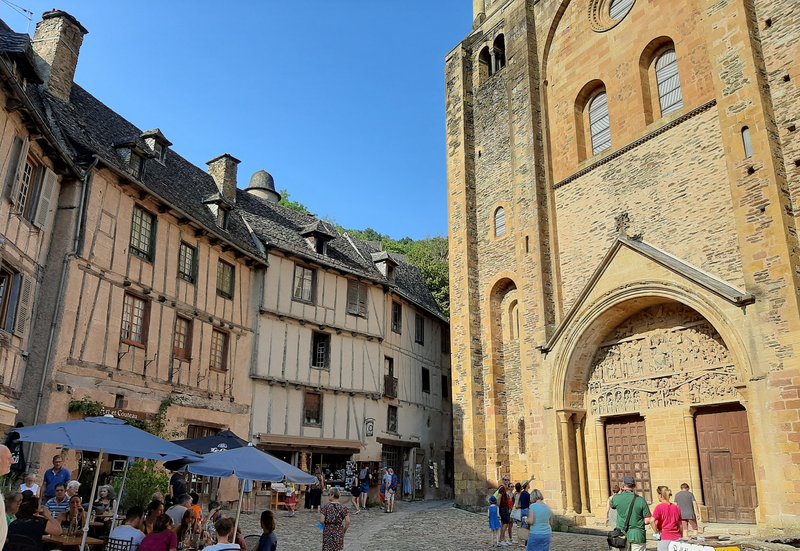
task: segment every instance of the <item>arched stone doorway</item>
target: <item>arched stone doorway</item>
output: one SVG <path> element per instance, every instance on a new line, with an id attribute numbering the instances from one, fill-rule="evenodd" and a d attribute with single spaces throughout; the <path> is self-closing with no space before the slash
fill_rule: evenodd
<path id="1" fill-rule="evenodd" d="M 713 519 L 728 522 L 752 522 L 755 518 L 755 483 L 746 414 L 740 405 L 737 387 L 743 383 L 733 355 L 716 329 L 702 314 L 681 303 L 662 299 L 641 304 L 630 304 L 627 317 L 619 316 L 619 304 L 611 322 L 604 327 L 603 315 L 596 319 L 572 356 L 579 359 L 572 364 L 565 382 L 565 408 L 559 412 L 564 456 L 568 456 L 569 475 L 565 473 L 567 510 L 585 514 L 602 508 L 610 487 L 627 474 L 635 475 L 641 493 L 651 501 L 656 485 L 669 485 L 676 493 L 681 483 L 687 482 Z M 719 473 L 725 464 L 736 466 L 724 476 Z M 728 430 L 732 422 L 739 426 L 735 434 Z"/>

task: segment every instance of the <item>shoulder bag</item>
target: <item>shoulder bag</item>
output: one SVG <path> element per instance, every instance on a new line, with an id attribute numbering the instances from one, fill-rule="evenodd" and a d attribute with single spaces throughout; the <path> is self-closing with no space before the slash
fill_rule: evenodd
<path id="1" fill-rule="evenodd" d="M 626 518 L 624 531 L 617 528 L 607 533 L 607 542 L 610 548 L 623 549 L 627 546 L 627 532 L 630 526 L 630 518 L 638 496 L 635 493 Z"/>

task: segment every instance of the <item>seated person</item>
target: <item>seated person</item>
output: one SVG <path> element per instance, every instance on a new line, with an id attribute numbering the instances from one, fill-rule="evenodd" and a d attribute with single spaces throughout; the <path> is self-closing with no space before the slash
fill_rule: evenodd
<path id="1" fill-rule="evenodd" d="M 191 506 L 191 498 L 188 494 L 183 494 L 176 499 L 176 503 L 167 509 L 165 514 L 171 518 L 174 526 L 179 526 L 187 509 Z"/>
<path id="2" fill-rule="evenodd" d="M 178 543 L 176 534 L 173 530 L 173 523 L 171 518 L 167 515 L 163 514 L 156 519 L 153 529 L 153 532 L 145 537 L 140 544 L 138 551 L 177 551 L 177 547 Z"/>
<path id="3" fill-rule="evenodd" d="M 35 546 L 39 550 L 43 549 L 42 537 L 46 534 L 53 535 L 62 535 L 62 529 L 60 523 L 53 518 L 49 509 L 44 507 L 40 517 L 38 513 L 40 503 L 38 497 L 32 496 L 21 503 L 15 519 L 8 528 L 9 549 L 16 543 Z"/>
<path id="4" fill-rule="evenodd" d="M 127 511 L 124 524 L 114 529 L 108 537 L 120 540 L 131 541 L 132 545 L 129 551 L 137 551 L 140 544 L 146 535 L 141 531 L 144 520 L 144 513 L 142 507 L 134 506 Z"/>
<path id="5" fill-rule="evenodd" d="M 56 495 L 45 503 L 45 507 L 49 510 L 53 517 L 57 518 L 61 515 L 66 512 L 69 507 L 69 499 L 66 493 L 66 487 L 62 484 L 58 484 L 55 488 Z"/>
<path id="6" fill-rule="evenodd" d="M 83 508 L 81 497 L 76 495 L 70 498 L 69 503 L 69 508 L 58 519 L 62 526 L 68 526 L 71 532 L 75 533 L 83 528 L 86 518 L 86 514 Z"/>
<path id="7" fill-rule="evenodd" d="M 94 503 L 93 508 L 99 515 L 107 512 L 113 512 L 114 506 L 115 494 L 112 486 L 108 485 L 99 486 L 98 493 L 98 497 Z"/>
<path id="8" fill-rule="evenodd" d="M 215 523 L 215 528 L 217 536 L 217 544 L 205 547 L 203 551 L 217 551 L 239 549 L 240 545 L 236 543 L 231 543 L 235 540 L 234 531 L 234 521 L 229 518 L 223 518 Z"/>

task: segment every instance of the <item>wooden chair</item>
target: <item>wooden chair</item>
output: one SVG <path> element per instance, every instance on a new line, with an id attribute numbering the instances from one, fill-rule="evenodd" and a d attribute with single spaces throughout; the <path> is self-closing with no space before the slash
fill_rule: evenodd
<path id="1" fill-rule="evenodd" d="M 133 545 L 133 539 L 128 540 L 113 538 L 108 537 L 106 544 L 105 551 L 130 551 Z"/>

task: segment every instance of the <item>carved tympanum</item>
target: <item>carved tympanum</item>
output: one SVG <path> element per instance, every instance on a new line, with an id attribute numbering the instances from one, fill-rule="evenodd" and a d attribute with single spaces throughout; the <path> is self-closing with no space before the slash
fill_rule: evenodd
<path id="1" fill-rule="evenodd" d="M 593 359 L 588 382 L 588 393 L 586 405 L 592 414 L 601 415 L 634 412 L 683 404 L 708 403 L 735 396 L 735 385 L 738 379 L 731 356 L 720 336 L 709 322 L 690 308 L 677 304 L 667 304 L 650 307 L 631 317 L 615 329 L 600 346 Z M 573 404 L 578 408 L 585 404 Z"/>

